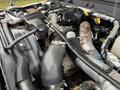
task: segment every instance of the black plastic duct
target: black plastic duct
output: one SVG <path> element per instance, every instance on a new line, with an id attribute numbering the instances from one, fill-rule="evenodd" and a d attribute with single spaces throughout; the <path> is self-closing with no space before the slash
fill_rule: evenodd
<path id="1" fill-rule="evenodd" d="M 17 60 L 17 64 L 16 77 L 16 84 L 19 90 L 36 90 L 32 84 L 31 75 L 29 69 L 29 62 L 27 58 L 22 56 L 15 50 L 15 54 L 16 53 L 18 57 Z"/>
<path id="2" fill-rule="evenodd" d="M 63 78 L 63 74 L 62 63 L 64 57 L 65 51 L 64 45 L 62 48 L 62 45 L 51 45 L 47 51 L 43 59 L 41 66 L 41 77 L 43 86 L 47 87 L 53 85 L 53 86 L 58 84 L 62 82 Z"/>

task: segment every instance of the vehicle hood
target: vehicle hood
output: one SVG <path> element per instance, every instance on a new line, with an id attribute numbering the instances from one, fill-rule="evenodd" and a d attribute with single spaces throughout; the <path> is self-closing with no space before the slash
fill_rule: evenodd
<path id="1" fill-rule="evenodd" d="M 120 19 L 120 0 L 59 0 L 66 3 L 70 3 L 75 5 L 84 7 L 88 8 L 93 9 L 96 11 L 101 12 L 99 13 L 103 13 L 110 16 L 117 18 L 119 21 Z"/>

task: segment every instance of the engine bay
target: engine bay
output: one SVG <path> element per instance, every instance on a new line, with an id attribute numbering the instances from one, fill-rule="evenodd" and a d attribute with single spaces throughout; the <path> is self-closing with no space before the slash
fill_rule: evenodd
<path id="1" fill-rule="evenodd" d="M 19 7 L 15 6 L 7 8 L 6 11 L 1 11 L 0 14 L 0 90 L 119 90 L 120 88 L 120 46 L 119 48 L 120 40 L 119 22 L 116 18 L 105 15 L 86 8 L 76 6 L 63 3 L 56 0 L 54 1 L 50 1 L 43 4 L 41 3 L 37 3 L 29 5 Z"/>

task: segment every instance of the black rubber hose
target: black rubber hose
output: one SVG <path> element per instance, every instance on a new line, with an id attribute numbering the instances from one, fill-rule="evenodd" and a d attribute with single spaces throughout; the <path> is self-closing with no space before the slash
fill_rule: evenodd
<path id="1" fill-rule="evenodd" d="M 32 84 L 31 75 L 29 69 L 29 62 L 27 58 L 23 56 L 20 55 L 19 52 L 18 52 L 15 50 L 14 50 L 18 58 L 17 59 L 17 64 L 16 77 L 16 84 L 19 90 L 35 90 L 34 86 Z"/>
<path id="2" fill-rule="evenodd" d="M 41 74 L 42 84 L 47 87 L 52 85 L 56 85 L 61 83 L 63 80 L 63 72 L 62 63 L 65 53 L 65 48 L 64 46 L 56 45 L 53 45 L 49 46 L 49 47 L 45 55 L 44 56 L 41 66 Z"/>
<path id="3" fill-rule="evenodd" d="M 97 66 L 99 65 L 97 65 L 93 62 L 81 52 L 78 53 L 70 44 L 68 41 L 60 31 L 59 33 L 59 29 L 56 28 L 53 24 L 48 21 L 46 17 L 45 16 L 46 20 L 46 23 L 56 32 L 57 32 L 66 43 L 67 45 L 70 49 L 81 61 L 87 65 L 93 70 L 100 75 L 110 82 L 118 88 L 120 89 L 120 83 L 112 78 L 107 74 L 99 67 Z"/>
<path id="4" fill-rule="evenodd" d="M 38 31 L 39 31 L 39 29 L 35 29 L 25 34 L 20 37 L 19 37 L 13 41 L 10 45 L 6 46 L 3 47 L 5 48 L 3 49 L 8 50 L 12 48 L 19 42 L 25 38 L 33 34 Z"/>

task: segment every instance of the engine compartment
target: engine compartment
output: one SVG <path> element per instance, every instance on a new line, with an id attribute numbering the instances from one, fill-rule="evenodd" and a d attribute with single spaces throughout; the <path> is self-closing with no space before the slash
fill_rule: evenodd
<path id="1" fill-rule="evenodd" d="M 5 11 L 0 14 L 0 46 L 0 57 L 1 77 L 0 82 L 2 90 L 119 90 L 120 76 L 119 72 L 120 68 L 119 53 L 120 48 L 118 47 L 120 39 L 119 38 L 119 22 L 115 18 L 95 12 L 91 10 L 80 7 L 67 4 L 56 1 L 51 1 L 44 4 L 38 3 L 20 7 L 10 7 Z"/>

